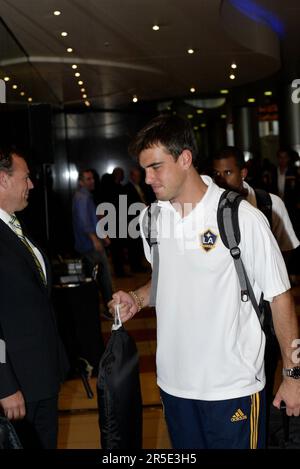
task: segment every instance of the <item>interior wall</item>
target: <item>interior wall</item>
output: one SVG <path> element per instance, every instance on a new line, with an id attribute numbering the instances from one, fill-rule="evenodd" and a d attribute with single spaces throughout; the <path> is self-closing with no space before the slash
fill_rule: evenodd
<path id="1" fill-rule="evenodd" d="M 111 173 L 114 167 L 121 166 L 124 170 L 127 178 L 131 166 L 136 163 L 128 154 L 128 144 L 133 136 L 152 115 L 146 113 L 141 115 L 136 113 L 116 112 L 111 112 L 103 111 L 101 112 L 96 112 L 77 114 L 67 114 L 66 118 L 67 122 L 67 135 L 69 162 L 78 170 L 86 168 L 92 168 L 96 170 L 100 177 L 107 172 Z"/>

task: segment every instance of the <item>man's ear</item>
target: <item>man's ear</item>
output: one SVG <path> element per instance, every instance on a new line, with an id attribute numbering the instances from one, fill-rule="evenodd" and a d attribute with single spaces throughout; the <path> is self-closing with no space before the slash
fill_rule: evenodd
<path id="1" fill-rule="evenodd" d="M 184 149 L 179 158 L 181 159 L 181 163 L 183 168 L 185 169 L 189 169 L 193 162 L 192 154 L 190 150 L 186 149 Z"/>
<path id="2" fill-rule="evenodd" d="M 248 170 L 246 167 L 242 169 L 241 172 L 241 176 L 243 180 L 246 179 L 246 178 L 248 174 Z"/>
<path id="3" fill-rule="evenodd" d="M 2 189 L 6 189 L 7 188 L 9 183 L 8 178 L 9 180 L 9 175 L 4 171 L 0 171 L 0 185 Z"/>

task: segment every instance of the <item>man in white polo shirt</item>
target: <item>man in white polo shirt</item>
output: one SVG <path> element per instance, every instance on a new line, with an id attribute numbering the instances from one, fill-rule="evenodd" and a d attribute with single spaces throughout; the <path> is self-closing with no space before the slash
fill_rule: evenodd
<path id="1" fill-rule="evenodd" d="M 231 255 L 220 239 L 217 221 L 217 209 L 222 190 L 208 177 L 200 177 L 193 164 L 197 154 L 195 139 L 189 123 L 178 116 L 158 116 L 139 132 L 131 145 L 131 153 L 137 156 L 146 173 L 146 183 L 151 185 L 159 202 L 160 212 L 157 221 L 159 257 L 159 269 L 156 301 L 157 323 L 157 381 L 160 389 L 173 448 L 251 448 L 264 447 L 264 391 L 265 379 L 263 366 L 265 338 L 251 302 L 241 302 L 239 282 Z M 293 361 L 293 340 L 298 338 L 297 320 L 288 277 L 280 251 L 263 215 L 245 201 L 241 201 L 239 213 L 241 240 L 240 247 L 247 272 L 257 299 L 263 290 L 266 299 L 271 302 L 275 327 L 283 354 L 284 373 L 296 376 L 300 370 Z M 108 305 L 112 314 L 116 303 L 121 303 L 121 321 L 129 320 L 143 307 L 149 305 L 151 281 L 132 292 L 118 291 Z M 274 400 L 274 405 L 279 407 L 281 400 L 285 401 L 288 414 L 300 415 L 300 381 L 286 375 Z M 144 239 L 144 248 L 147 259 L 154 264 L 148 244 Z"/>

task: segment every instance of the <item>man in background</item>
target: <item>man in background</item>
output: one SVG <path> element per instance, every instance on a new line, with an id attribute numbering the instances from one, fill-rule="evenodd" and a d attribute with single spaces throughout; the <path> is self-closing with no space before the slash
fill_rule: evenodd
<path id="1" fill-rule="evenodd" d="M 94 177 L 92 170 L 84 169 L 79 173 L 78 188 L 74 195 L 72 209 L 73 227 L 75 242 L 75 249 L 81 256 L 88 276 L 92 276 L 94 268 L 98 268 L 97 278 L 105 306 L 112 296 L 112 284 L 110 270 L 108 260 L 104 245 L 110 244 L 108 239 L 103 241 L 99 239 L 96 233 L 96 227 L 98 220 L 96 213 L 96 207 L 92 195 L 95 185 Z"/>
<path id="2" fill-rule="evenodd" d="M 236 147 L 228 146 L 219 152 L 213 161 L 214 178 L 217 184 L 226 189 L 231 189 L 242 194 L 251 205 L 259 209 L 264 213 L 268 220 L 272 231 L 281 251 L 286 261 L 290 258 L 291 252 L 299 246 L 299 241 L 296 235 L 287 210 L 283 201 L 278 196 L 259 189 L 252 188 L 245 180 L 247 177 L 247 169 L 245 163 L 243 152 Z M 266 382 L 267 424 L 269 419 L 269 412 L 273 397 L 273 392 L 276 369 L 280 355 L 280 349 L 273 328 L 271 311 L 268 302 L 264 302 L 265 316 L 264 330 L 266 335 L 265 364 Z"/>

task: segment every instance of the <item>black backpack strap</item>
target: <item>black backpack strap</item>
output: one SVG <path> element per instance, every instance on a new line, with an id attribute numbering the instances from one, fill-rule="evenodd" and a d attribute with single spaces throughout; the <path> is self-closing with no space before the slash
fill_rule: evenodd
<path id="1" fill-rule="evenodd" d="M 240 203 L 243 198 L 241 195 L 236 192 L 229 190 L 225 190 L 222 194 L 220 198 L 219 203 L 217 214 L 217 219 L 219 230 L 220 235 L 223 243 L 228 249 L 230 249 L 224 224 L 224 209 L 225 213 L 230 214 L 229 221 L 232 221 L 233 230 L 229 230 L 234 233 L 233 234 L 237 247 L 240 242 L 240 234 L 238 218 L 238 208 Z"/>
<path id="2" fill-rule="evenodd" d="M 261 325 L 263 321 L 263 314 L 259 307 L 257 302 L 245 268 L 241 258 L 241 252 L 238 246 L 240 242 L 240 232 L 238 220 L 238 211 L 239 205 L 243 198 L 240 194 L 226 190 L 221 196 L 219 202 L 217 216 L 219 231 L 222 241 L 229 250 L 234 262 L 235 267 L 238 277 L 241 289 L 241 301 L 246 302 L 249 298 L 255 310 Z"/>
<path id="3" fill-rule="evenodd" d="M 254 189 L 256 197 L 257 208 L 265 215 L 269 222 L 271 230 L 272 230 L 272 200 L 270 195 L 267 191 L 260 189 Z"/>
<path id="4" fill-rule="evenodd" d="M 151 251 L 152 255 L 152 273 L 149 306 L 156 306 L 156 300 L 157 290 L 159 267 L 159 256 L 158 243 L 157 239 L 158 237 L 157 222 L 161 208 L 156 201 L 149 206 L 147 208 L 145 213 L 141 224 L 144 236 L 147 241 Z"/>

